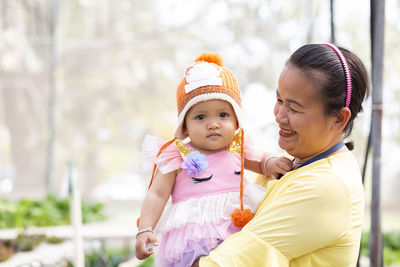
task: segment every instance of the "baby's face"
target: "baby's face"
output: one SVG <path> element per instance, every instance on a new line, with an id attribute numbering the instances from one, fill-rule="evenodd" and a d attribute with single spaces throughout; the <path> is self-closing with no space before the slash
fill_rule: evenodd
<path id="1" fill-rule="evenodd" d="M 232 140 L 238 127 L 238 123 L 235 112 L 229 102 L 222 100 L 210 100 L 206 101 L 200 102 L 189 109 L 185 119 L 185 128 L 184 133 L 188 135 L 191 141 L 193 148 L 204 154 L 209 154 L 224 150 L 226 147 Z"/>

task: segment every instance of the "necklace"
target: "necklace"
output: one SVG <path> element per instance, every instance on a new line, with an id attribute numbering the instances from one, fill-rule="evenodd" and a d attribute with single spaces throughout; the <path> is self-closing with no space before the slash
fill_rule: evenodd
<path id="1" fill-rule="evenodd" d="M 305 161 L 302 161 L 297 158 L 293 158 L 292 163 L 293 161 L 293 166 L 301 166 L 304 162 Z M 296 169 L 297 167 L 294 168 Z"/>
<path id="2" fill-rule="evenodd" d="M 335 152 L 345 145 L 343 141 L 340 141 L 340 142 L 326 151 L 319 154 L 304 162 L 298 161 L 298 165 L 300 162 L 300 165 L 294 169 L 297 169 L 312 163 L 325 157 Z M 296 161 L 296 158 L 293 160 Z"/>

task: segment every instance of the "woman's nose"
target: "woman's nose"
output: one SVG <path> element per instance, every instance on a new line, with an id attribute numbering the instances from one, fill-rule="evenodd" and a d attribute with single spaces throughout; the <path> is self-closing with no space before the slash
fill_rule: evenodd
<path id="1" fill-rule="evenodd" d="M 275 108 L 275 119 L 277 123 L 287 123 L 288 121 L 286 109 L 285 107 L 281 105 L 277 105 Z"/>

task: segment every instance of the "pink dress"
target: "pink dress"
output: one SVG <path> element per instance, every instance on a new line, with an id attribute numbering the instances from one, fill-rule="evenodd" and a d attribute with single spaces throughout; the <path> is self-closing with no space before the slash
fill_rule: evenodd
<path id="1" fill-rule="evenodd" d="M 233 224 L 230 215 L 234 210 L 240 208 L 240 174 L 241 166 L 240 153 L 236 153 L 239 146 L 231 144 L 227 150 L 201 157 L 206 166 L 202 166 L 201 170 L 194 173 L 184 167 L 185 158 L 191 153 L 196 152 L 189 146 L 184 144 L 179 140 L 167 147 L 156 160 L 155 155 L 165 142 L 153 136 L 146 136 L 143 145 L 143 157 L 145 166 L 148 170 L 154 159 L 162 173 L 183 169 L 177 176 L 171 196 L 171 202 L 166 207 L 155 228 L 159 243 L 156 253 L 156 266 L 191 266 L 194 261 L 201 256 L 206 255 L 219 244 L 230 235 L 241 230 Z M 248 208 L 254 213 L 265 192 L 265 188 L 254 184 L 247 184 L 244 188 L 244 209 Z M 260 160 L 263 154 L 253 149 L 246 149 L 245 145 L 245 158 L 252 160 Z"/>

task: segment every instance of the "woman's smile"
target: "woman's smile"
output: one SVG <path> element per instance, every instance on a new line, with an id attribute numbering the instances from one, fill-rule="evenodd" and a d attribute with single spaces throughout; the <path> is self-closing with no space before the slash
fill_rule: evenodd
<path id="1" fill-rule="evenodd" d="M 289 130 L 282 128 L 280 128 L 279 135 L 283 137 L 291 137 L 295 135 L 296 133 L 295 131 Z"/>

